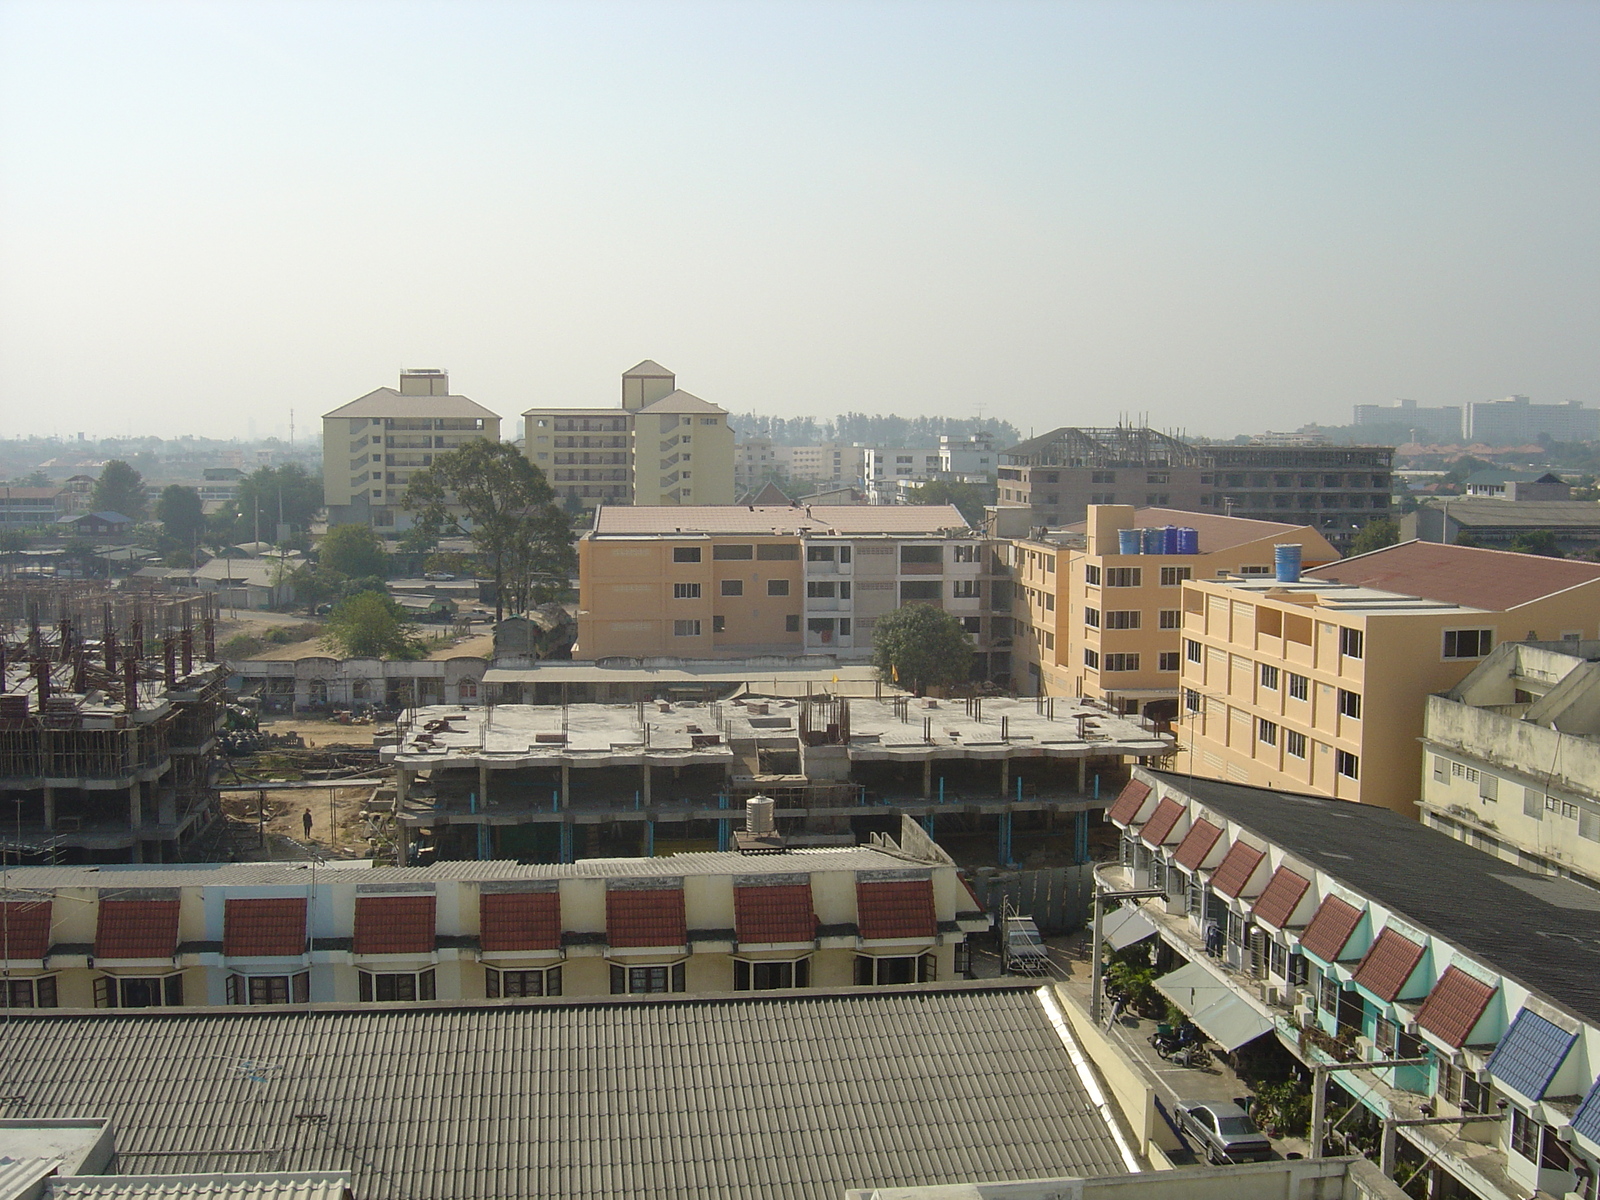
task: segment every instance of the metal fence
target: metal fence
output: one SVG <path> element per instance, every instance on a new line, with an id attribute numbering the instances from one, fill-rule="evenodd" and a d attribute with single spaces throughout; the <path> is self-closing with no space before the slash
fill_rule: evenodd
<path id="1" fill-rule="evenodd" d="M 986 910 L 998 918 L 1003 902 L 1008 901 L 1018 914 L 1032 917 L 1043 934 L 1063 933 L 1082 927 L 1087 920 L 1093 889 L 1092 864 L 1085 864 L 1041 870 L 1008 871 L 978 876 L 972 880 L 978 898 Z"/>

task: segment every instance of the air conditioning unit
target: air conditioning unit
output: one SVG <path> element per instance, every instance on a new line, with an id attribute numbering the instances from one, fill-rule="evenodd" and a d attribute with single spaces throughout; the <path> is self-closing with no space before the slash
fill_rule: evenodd
<path id="1" fill-rule="evenodd" d="M 1301 1028 L 1308 1028 L 1314 1025 L 1316 1018 L 1316 1009 L 1310 1005 L 1302 1003 L 1296 1006 L 1294 1012 L 1296 1024 Z"/>
<path id="2" fill-rule="evenodd" d="M 1359 1034 L 1355 1039 L 1355 1044 L 1359 1057 L 1363 1060 L 1372 1060 L 1374 1045 L 1372 1039 Z"/>
<path id="3" fill-rule="evenodd" d="M 1415 1037 L 1419 1035 L 1419 1026 L 1417 1020 L 1411 1020 L 1404 1023 L 1404 1032 L 1409 1036 Z"/>
<path id="4" fill-rule="evenodd" d="M 1263 990 L 1263 998 L 1266 1004 L 1277 1006 L 1282 1003 L 1282 991 L 1277 985 L 1267 985 Z"/>
<path id="5" fill-rule="evenodd" d="M 1298 1006 L 1303 1006 L 1311 1008 L 1315 1008 L 1315 996 L 1312 990 L 1307 988 L 1301 988 L 1296 991 L 1296 997 L 1295 1001 Z"/>

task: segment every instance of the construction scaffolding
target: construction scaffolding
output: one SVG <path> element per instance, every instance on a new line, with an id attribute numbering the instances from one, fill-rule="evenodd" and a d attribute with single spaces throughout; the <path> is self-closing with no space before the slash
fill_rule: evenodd
<path id="1" fill-rule="evenodd" d="M 95 582 L 44 580 L 0 583 L 0 842 L 14 861 L 102 862 L 175 860 L 216 815 L 217 729 L 221 721 L 226 668 L 215 661 L 215 596 L 138 593 Z"/>
<path id="2" fill-rule="evenodd" d="M 1140 426 L 1117 426 L 1106 428 L 1064 427 L 1021 443 L 1004 452 L 1003 459 L 1007 464 L 1046 467 L 1084 467 L 1112 469 L 1122 467 L 1159 468 L 1208 466 L 1207 452 L 1173 436 Z"/>

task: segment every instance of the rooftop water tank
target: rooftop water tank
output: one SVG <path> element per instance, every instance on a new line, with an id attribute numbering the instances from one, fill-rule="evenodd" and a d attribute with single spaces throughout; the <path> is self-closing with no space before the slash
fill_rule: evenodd
<path id="1" fill-rule="evenodd" d="M 1196 554 L 1200 553 L 1198 530 L 1191 527 L 1178 527 L 1177 532 L 1177 554 Z"/>
<path id="2" fill-rule="evenodd" d="M 1276 580 L 1281 583 L 1295 583 L 1300 581 L 1302 558 L 1302 547 L 1297 544 L 1276 544 L 1274 547 Z"/>
<path id="3" fill-rule="evenodd" d="M 1140 554 L 1142 541 L 1141 531 L 1137 529 L 1118 530 L 1119 553 L 1125 555 L 1133 555 Z"/>

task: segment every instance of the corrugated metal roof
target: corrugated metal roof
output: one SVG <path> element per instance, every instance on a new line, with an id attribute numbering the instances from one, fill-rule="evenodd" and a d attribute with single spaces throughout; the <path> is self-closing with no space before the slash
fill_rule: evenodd
<path id="1" fill-rule="evenodd" d="M 1502 611 L 1600 579 L 1600 564 L 1522 554 L 1484 548 L 1410 541 L 1306 571 L 1306 581 L 1334 581 L 1492 611 Z"/>
<path id="2" fill-rule="evenodd" d="M 462 395 L 408 395 L 384 386 L 322 415 L 326 418 L 376 417 L 399 418 L 467 418 L 499 419 L 497 414 Z"/>
<path id="3" fill-rule="evenodd" d="M 455 881 L 463 882 L 639 876 L 668 876 L 875 870 L 907 866 L 907 859 L 869 847 L 797 849 L 776 855 L 749 856 L 733 852 L 700 852 L 648 858 L 586 859 L 570 864 L 520 864 L 513 861 L 449 861 L 422 867 L 374 867 L 359 863 L 316 866 L 317 884 L 344 883 L 380 884 Z M 7 874 L 12 891 L 79 887 L 114 888 L 226 886 L 282 886 L 309 887 L 313 874 L 312 863 L 270 863 L 126 865 L 95 867 L 14 867 Z"/>
<path id="4" fill-rule="evenodd" d="M 57 1200 L 341 1200 L 351 1185 L 349 1172 L 304 1172 L 300 1173 L 225 1173 L 186 1175 L 106 1176 L 76 1176 L 52 1180 L 46 1195 Z"/>
<path id="5" fill-rule="evenodd" d="M 1505 1035 L 1501 1038 L 1487 1066 L 1496 1083 L 1507 1086 L 1529 1100 L 1540 1100 L 1576 1040 L 1576 1034 L 1570 1033 L 1526 1008 L 1520 1011 Z"/>
<path id="6" fill-rule="evenodd" d="M 356 1196 L 431 1200 L 627 1196 L 691 1200 L 756 1196 L 769 1200 L 836 1200 L 846 1188 L 1120 1174 L 1125 1170 L 1115 1140 L 1084 1089 L 1048 1016 L 1030 988 L 929 986 L 761 998 L 395 1005 L 284 1010 L 226 1009 L 168 1013 L 16 1012 L 0 1030 L 0 1093 L 16 1097 L 12 1114 L 96 1112 L 113 1119 L 123 1170 L 239 1170 L 266 1163 L 284 1170 L 350 1170 Z M 219 1155 L 225 1149 L 264 1151 L 256 1157 Z"/>
<path id="7" fill-rule="evenodd" d="M 725 410 L 686 391 L 678 389 L 662 399 L 645 406 L 637 411 L 639 415 L 667 413 L 707 413 L 726 414 Z"/>

